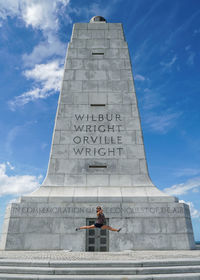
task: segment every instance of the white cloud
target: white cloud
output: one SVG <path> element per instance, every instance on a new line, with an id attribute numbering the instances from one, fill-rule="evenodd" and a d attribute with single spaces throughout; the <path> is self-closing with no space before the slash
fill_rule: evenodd
<path id="1" fill-rule="evenodd" d="M 61 76 L 63 72 L 63 69 L 59 63 L 59 61 L 57 60 L 44 64 L 40 64 L 36 65 L 33 69 L 29 70 L 27 70 L 24 72 L 25 76 L 29 79 L 33 79 L 37 82 L 41 82 L 45 90 L 53 90 L 58 91 L 60 87 L 60 82 Z"/>
<path id="2" fill-rule="evenodd" d="M 194 202 L 187 201 L 187 202 L 183 200 L 180 200 L 179 202 L 188 204 L 190 209 L 190 213 L 192 218 L 198 218 L 196 219 L 200 218 L 200 211 L 196 209 L 193 203 Z"/>
<path id="3" fill-rule="evenodd" d="M 27 66 L 31 67 L 34 65 L 40 63 L 45 59 L 55 56 L 59 57 L 64 58 L 65 52 L 66 54 L 66 49 L 67 45 L 63 43 L 59 40 L 55 34 L 49 33 L 48 33 L 46 37 L 46 40 L 40 43 L 33 48 L 32 52 L 28 54 L 26 52 L 23 56 L 23 61 L 26 67 Z"/>
<path id="4" fill-rule="evenodd" d="M 5 0 L 0 0 L 0 17 L 3 21 L 4 20 L 9 16 L 12 17 L 19 13 L 19 4 L 20 0 L 16 1 L 11 0 L 3 1 Z"/>
<path id="5" fill-rule="evenodd" d="M 140 81 L 145 81 L 146 80 L 145 77 L 139 74 L 136 74 L 134 79 Z"/>
<path id="6" fill-rule="evenodd" d="M 198 191 L 196 190 L 200 188 L 200 177 L 196 177 L 189 180 L 184 183 L 177 184 L 172 186 L 168 188 L 165 188 L 164 191 L 165 192 L 170 195 L 184 195 L 188 193 L 188 191 L 192 191 L 193 190 Z"/>
<path id="7" fill-rule="evenodd" d="M 26 66 L 32 66 L 33 68 L 24 72 L 26 78 L 34 80 L 34 84 L 30 90 L 21 94 L 9 102 L 10 107 L 13 111 L 18 106 L 22 106 L 31 101 L 41 98 L 46 98 L 59 90 L 60 86 L 60 80 L 62 72 L 61 64 L 56 60 L 50 62 L 45 64 L 38 64 L 45 59 L 52 57 L 63 57 L 64 55 L 66 46 L 57 38 L 56 32 L 59 26 L 59 22 L 58 15 L 60 11 L 69 4 L 69 0 L 54 0 L 50 1 L 42 0 L 31 0 L 13 1 L 9 0 L 5 5 L 5 1 L 0 1 L 0 16 L 3 20 L 8 16 L 20 18 L 24 22 L 26 26 L 30 26 L 34 29 L 38 29 L 42 30 L 44 36 L 43 41 L 33 48 L 31 53 L 23 55 L 23 59 Z"/>
<path id="8" fill-rule="evenodd" d="M 24 73 L 27 79 L 31 79 L 35 81 L 34 82 L 35 87 L 29 91 L 22 94 L 14 98 L 13 100 L 9 101 L 9 105 L 11 109 L 11 110 L 15 110 L 18 106 L 22 106 L 32 101 L 34 101 L 38 99 L 44 99 L 51 95 L 52 95 L 59 91 L 60 87 L 61 79 L 61 77 L 63 73 L 63 66 L 58 62 L 60 61 L 56 60 L 50 62 L 46 64 L 37 64 L 34 68 L 30 70 L 26 70 Z"/>
<path id="9" fill-rule="evenodd" d="M 30 26 L 33 28 L 42 29 L 40 30 L 52 29 L 54 30 L 58 28 L 58 12 L 69 4 L 70 0 L 50 0 L 52 1 L 43 0 L 0 0 L 0 19 L 5 20 L 8 16 L 12 17 L 16 17 L 20 19 L 24 22 L 26 26 Z"/>
<path id="10" fill-rule="evenodd" d="M 39 177 L 28 175 L 19 175 L 11 176 L 7 175 L 6 169 L 7 167 L 5 163 L 1 163 L 3 164 L 0 164 L 0 196 L 7 195 L 20 195 L 32 192 L 33 191 L 37 188 L 39 187 L 42 176 L 40 175 Z"/>
<path id="11" fill-rule="evenodd" d="M 6 163 L 8 167 L 12 170 L 16 169 L 15 168 L 14 165 L 13 167 L 11 163 L 7 161 Z"/>
<path id="12" fill-rule="evenodd" d="M 12 17 L 16 17 L 24 22 L 25 26 L 30 27 L 41 30 L 43 37 L 41 42 L 33 48 L 32 52 L 23 55 L 23 59 L 26 66 L 32 66 L 37 63 L 41 63 L 44 59 L 57 55 L 55 56 L 63 57 L 66 49 L 66 45 L 61 42 L 57 34 L 59 27 L 59 22 L 61 18 L 65 18 L 65 23 L 71 23 L 70 16 L 66 8 L 69 4 L 70 0 L 53 0 L 49 1 L 45 0 L 11 0 L 3 1 L 5 0 L 0 0 L 0 18 L 3 22 L 8 16 Z"/>
<path id="13" fill-rule="evenodd" d="M 170 112 L 168 111 L 164 112 L 160 113 L 162 114 L 157 114 L 154 112 L 147 112 L 144 118 L 144 122 L 148 125 L 149 129 L 160 133 L 165 133 L 167 132 L 176 125 L 176 122 L 179 117 L 180 117 L 181 113 L 179 112 Z"/>
<path id="14" fill-rule="evenodd" d="M 57 1 L 51 1 L 53 2 L 47 1 L 43 1 L 39 1 L 34 3 L 35 2 L 30 1 L 28 5 L 25 6 L 23 10 L 22 17 L 27 26 L 30 25 L 34 28 L 44 29 L 53 28 L 57 28 L 57 22 L 55 19 L 55 13 L 53 12 L 56 8 Z"/>
<path id="15" fill-rule="evenodd" d="M 175 54 L 172 59 L 168 62 L 160 62 L 160 65 L 164 67 L 165 70 L 170 70 L 172 66 L 173 66 L 177 59 L 177 57 Z"/>

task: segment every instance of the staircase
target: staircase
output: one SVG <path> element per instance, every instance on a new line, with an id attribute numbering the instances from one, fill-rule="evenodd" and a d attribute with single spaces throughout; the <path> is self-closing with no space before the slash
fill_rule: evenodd
<path id="1" fill-rule="evenodd" d="M 101 261 L 58 261 L 36 260 L 18 260 L 0 259 L 0 280 L 5 280 L 9 279 L 16 280 L 45 280 L 50 279 L 57 280 L 64 279 L 97 280 L 115 279 L 126 280 L 168 280 L 200 280 L 200 259 L 194 259 L 153 260 L 143 261 Z"/>

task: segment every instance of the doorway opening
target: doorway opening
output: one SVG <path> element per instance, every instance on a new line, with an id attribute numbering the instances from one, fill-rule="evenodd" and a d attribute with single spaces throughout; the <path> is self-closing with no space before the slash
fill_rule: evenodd
<path id="1" fill-rule="evenodd" d="M 104 252 L 109 251 L 109 231 L 105 229 L 106 230 L 103 230 L 99 228 L 96 228 L 92 229 L 86 230 L 86 251 L 90 252 L 95 251 L 100 252 Z M 92 225 L 95 223 L 96 219 L 94 218 L 87 218 L 86 221 L 86 225 Z M 110 219 L 106 218 L 106 225 L 109 225 L 109 220 Z"/>

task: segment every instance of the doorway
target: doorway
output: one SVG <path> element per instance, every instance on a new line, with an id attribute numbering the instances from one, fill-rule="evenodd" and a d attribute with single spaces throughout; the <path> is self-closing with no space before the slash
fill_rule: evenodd
<path id="1" fill-rule="evenodd" d="M 90 229 L 86 231 L 86 251 L 90 252 L 95 251 L 100 252 L 104 252 L 109 251 L 109 232 L 108 230 L 104 230 L 97 228 L 93 228 L 95 229 Z M 94 224 L 96 220 L 95 218 L 91 219 L 92 218 L 87 218 L 86 221 L 86 225 L 92 225 Z M 106 218 L 106 225 L 109 225 L 109 220 L 110 219 Z"/>

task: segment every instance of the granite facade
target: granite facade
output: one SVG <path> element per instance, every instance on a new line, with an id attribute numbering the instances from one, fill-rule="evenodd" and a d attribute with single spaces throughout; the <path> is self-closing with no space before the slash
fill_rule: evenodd
<path id="1" fill-rule="evenodd" d="M 112 227 L 122 227 L 120 234 L 111 232 L 109 236 L 109 251 L 118 251 L 131 249 L 142 250 L 194 249 L 195 247 L 189 209 L 186 204 L 178 203 L 178 199 L 167 195 L 156 188 L 149 177 L 145 153 L 141 126 L 128 47 L 124 35 L 122 24 L 118 23 L 92 22 L 94 23 L 80 23 L 74 24 L 71 40 L 68 46 L 60 95 L 57 112 L 47 175 L 41 187 L 32 194 L 21 197 L 17 203 L 11 203 L 7 208 L 0 246 L 2 250 L 62 250 L 85 251 L 85 231 L 75 232 L 75 228 L 86 223 L 86 218 L 95 218 L 95 206 L 101 204 Z"/>

